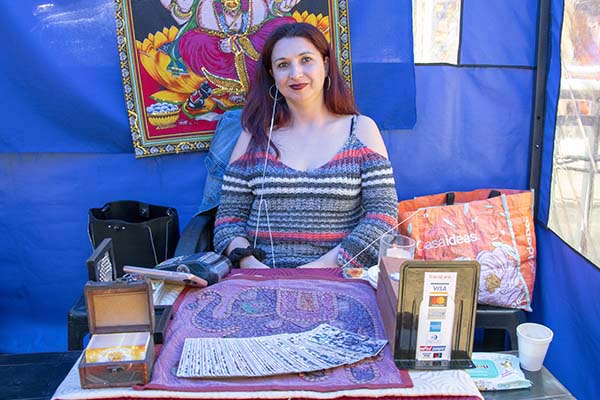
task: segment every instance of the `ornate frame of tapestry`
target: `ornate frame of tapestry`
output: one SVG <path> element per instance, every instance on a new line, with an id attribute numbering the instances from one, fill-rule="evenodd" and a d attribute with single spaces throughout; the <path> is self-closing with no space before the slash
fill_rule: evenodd
<path id="1" fill-rule="evenodd" d="M 317 26 L 327 37 L 336 53 L 343 77 L 352 88 L 352 76 L 348 8 L 348 0 L 201 0 L 115 0 L 115 12 L 118 48 L 126 104 L 135 156 L 139 157 L 207 150 L 218 120 L 226 110 L 242 107 L 262 45 L 269 33 L 285 22 L 306 22 Z"/>

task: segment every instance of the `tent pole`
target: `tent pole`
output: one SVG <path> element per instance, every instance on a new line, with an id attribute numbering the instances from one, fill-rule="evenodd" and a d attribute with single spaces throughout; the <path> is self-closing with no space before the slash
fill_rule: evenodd
<path id="1" fill-rule="evenodd" d="M 536 197 L 534 213 L 534 218 L 537 214 L 538 205 L 543 142 L 546 95 L 546 87 L 548 67 L 547 63 L 548 59 L 548 42 L 550 31 L 550 16 L 551 0 L 539 0 L 538 32 L 537 39 L 536 82 L 535 86 L 534 111 L 531 132 L 531 141 L 530 168 L 529 187 L 535 190 Z"/>

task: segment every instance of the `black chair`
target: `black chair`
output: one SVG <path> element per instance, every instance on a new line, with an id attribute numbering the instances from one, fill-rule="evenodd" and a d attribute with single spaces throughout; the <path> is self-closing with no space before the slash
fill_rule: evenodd
<path id="1" fill-rule="evenodd" d="M 478 305 L 476 315 L 476 328 L 480 328 L 484 329 L 484 336 L 481 351 L 501 351 L 506 350 L 505 345 L 505 335 L 508 334 L 510 341 L 510 350 L 517 350 L 517 340 L 516 329 L 519 324 L 526 322 L 526 315 L 524 311 L 520 310 L 484 305 Z"/>
<path id="2" fill-rule="evenodd" d="M 175 256 L 192 254 L 202 252 L 213 250 L 213 229 L 216 213 L 216 209 L 213 209 L 201 214 L 194 216 L 186 226 L 178 242 L 175 252 Z"/>
<path id="3" fill-rule="evenodd" d="M 87 313 L 87 309 L 84 296 L 82 294 L 68 312 L 68 351 L 81 350 L 83 349 L 84 338 L 89 332 Z"/>

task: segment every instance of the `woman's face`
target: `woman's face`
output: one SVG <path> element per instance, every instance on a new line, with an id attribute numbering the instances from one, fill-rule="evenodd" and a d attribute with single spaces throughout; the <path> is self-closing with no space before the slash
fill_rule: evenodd
<path id="1" fill-rule="evenodd" d="M 288 103 L 299 104 L 314 101 L 323 101 L 323 90 L 328 60 L 324 59 L 315 46 L 307 39 L 300 37 L 282 38 L 275 44 L 271 57 L 272 68 L 271 72 L 278 90 L 286 99 Z"/>

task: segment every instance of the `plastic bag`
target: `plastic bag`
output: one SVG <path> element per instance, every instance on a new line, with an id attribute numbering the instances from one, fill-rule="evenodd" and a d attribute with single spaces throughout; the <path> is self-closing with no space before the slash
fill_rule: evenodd
<path id="1" fill-rule="evenodd" d="M 404 222 L 399 226 L 400 233 L 410 236 L 416 240 L 415 259 L 438 260 L 472 259 L 478 261 L 481 266 L 478 303 L 530 311 L 536 270 L 536 243 L 532 212 L 533 208 L 533 192 L 507 189 L 497 190 L 486 189 L 469 192 L 456 192 L 420 197 L 399 203 L 399 220 Z"/>
<path id="2" fill-rule="evenodd" d="M 500 353 L 473 352 L 472 356 L 472 360 L 476 367 L 471 369 L 466 370 L 469 374 L 480 391 L 508 390 L 509 389 L 527 388 L 532 385 L 530 381 L 526 379 L 519 366 L 519 360 L 515 355 Z"/>

